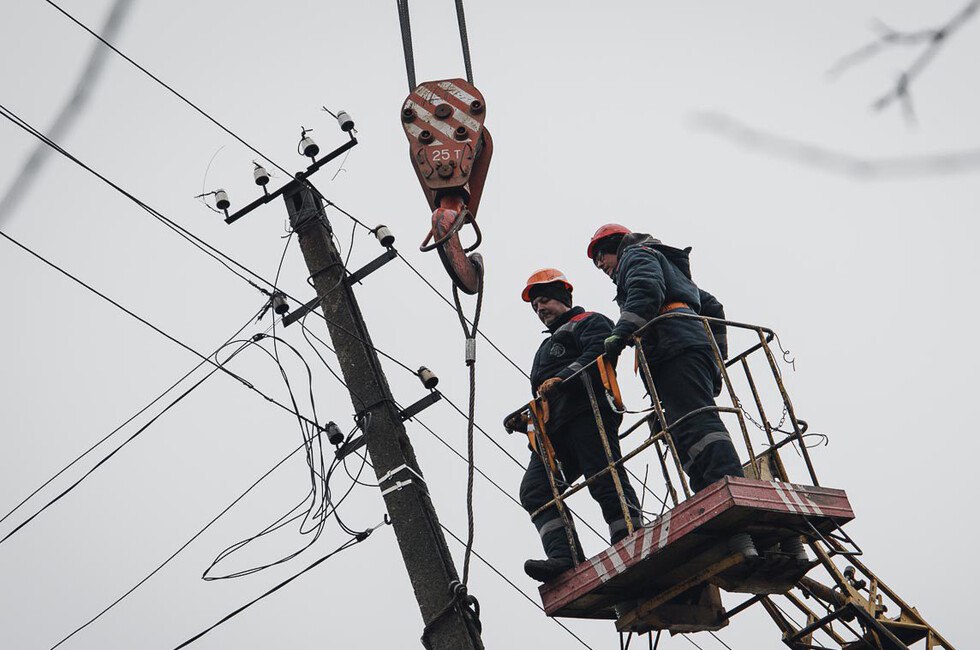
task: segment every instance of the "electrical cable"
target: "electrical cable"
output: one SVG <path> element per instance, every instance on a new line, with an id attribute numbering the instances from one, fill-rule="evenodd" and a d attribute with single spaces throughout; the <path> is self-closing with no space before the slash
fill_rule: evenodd
<path id="1" fill-rule="evenodd" d="M 60 137 L 70 132 L 74 124 L 83 111 L 98 84 L 107 60 L 107 52 L 100 44 L 95 44 L 75 82 L 70 94 L 46 130 L 53 137 Z M 26 160 L 0 199 L 0 223 L 15 212 L 21 201 L 27 195 L 48 157 L 51 152 L 40 144 L 35 146 Z M 102 27 L 105 33 L 114 37 L 119 31 L 133 3 L 132 0 L 114 0 Z"/>
<path id="2" fill-rule="evenodd" d="M 4 232 L 0 231 L 1 236 L 53 269 L 59 272 L 83 287 L 164 337 L 200 358 L 206 362 L 211 364 L 249 389 L 282 409 L 302 419 L 309 424 L 319 427 L 317 423 L 294 411 L 285 405 L 264 393 L 242 377 L 230 371 L 188 345 L 159 328 L 109 297 L 34 251 Z"/>
<path id="3" fill-rule="evenodd" d="M 292 174 L 243 139 L 182 94 L 134 60 L 118 49 L 101 35 L 90 28 L 52 0 L 44 0 L 51 6 L 79 27 L 88 33 L 151 79 L 156 82 L 227 134 L 258 156 L 277 168 L 291 178 Z"/>
<path id="4" fill-rule="evenodd" d="M 97 177 L 183 237 L 188 241 L 217 261 L 230 271 L 259 291 L 271 298 L 271 293 L 240 273 L 231 268 L 228 263 L 236 266 L 274 289 L 276 284 L 269 281 L 175 223 L 93 169 L 36 130 L 0 103 L 0 115 L 34 136 L 45 142 L 57 151 Z M 416 373 L 413 369 L 396 358 L 365 340 L 362 336 L 330 320 L 320 312 L 314 312 L 321 318 L 334 327 L 353 337 L 379 354 L 411 373 Z M 300 305 L 301 301 L 282 290 L 282 294 Z M 338 287 L 343 285 L 338 282 Z"/>
<path id="5" fill-rule="evenodd" d="M 332 348 L 304 325 L 303 329 L 305 338 L 324 365 L 337 381 L 347 388 L 355 398 L 362 403 L 364 402 L 349 385 L 330 366 L 306 335 L 307 333 L 332 352 L 336 353 Z M 463 461 L 467 463 L 467 459 L 443 438 L 416 416 L 411 418 L 416 422 Z M 523 510 L 523 506 L 508 492 L 475 464 L 473 469 Z M 526 466 L 513 456 L 476 423 L 474 423 L 476 429 L 482 433 L 521 469 L 526 471 Z M 566 504 L 566 507 L 573 516 L 597 536 L 601 540 L 606 541 L 606 537 Z M 440 390 L 443 400 L 449 403 L 461 416 L 466 417 L 465 413 Z M 402 406 L 395 401 L 396 407 L 402 410 Z"/>
<path id="6" fill-rule="evenodd" d="M 182 376 L 156 397 L 134 414 L 67 464 L 38 487 L 1 518 L 0 523 L 4 521 L 39 492 L 118 432 L 148 410 L 167 395 L 207 362 L 201 361 Z M 208 356 L 213 356 L 231 340 L 239 335 L 255 317 L 254 314 L 241 328 L 213 352 Z"/>
<path id="7" fill-rule="evenodd" d="M 173 650 L 179 650 L 189 645 L 217 627 L 234 617 L 258 602 L 282 588 L 309 571 L 318 566 L 331 557 L 366 540 L 378 527 L 391 524 L 386 515 L 382 523 L 359 534 L 311 564 L 309 566 L 273 587 L 254 599 L 230 613 L 206 629 L 177 646 Z"/>
<path id="8" fill-rule="evenodd" d="M 509 585 L 535 607 L 544 613 L 543 607 L 516 584 L 474 549 L 472 554 Z M 592 650 L 594 649 L 557 618 L 549 618 L 553 622 L 570 634 L 574 638 L 583 646 Z M 440 523 L 442 530 L 450 535 L 460 545 L 465 546 L 465 542 L 451 530 L 444 525 Z"/>
<path id="9" fill-rule="evenodd" d="M 103 458 L 73 483 L 48 502 L 33 514 L 22 522 L 0 539 L 0 544 L 2 544 L 30 523 L 36 518 L 72 491 L 92 474 L 157 421 L 161 417 L 221 369 L 219 365 L 181 394 L 122 443 Z M 247 343 L 233 353 L 225 362 L 226 363 L 246 347 Z"/>
<path id="10" fill-rule="evenodd" d="M 397 256 L 437 295 L 451 308 L 455 309 L 453 303 L 447 298 L 414 266 L 401 253 L 396 251 Z M 497 352 L 526 378 L 530 380 L 529 374 L 518 364 L 514 361 L 505 353 L 481 330 L 477 334 L 486 341 Z"/>
<path id="11" fill-rule="evenodd" d="M 219 263 L 232 273 L 266 296 L 269 292 L 232 267 L 234 265 L 254 278 L 272 287 L 272 284 L 259 275 L 173 221 L 79 159 L 4 105 L 0 104 L 0 115 L 103 182 L 145 211 L 190 243 Z"/>
<path id="12" fill-rule="evenodd" d="M 325 526 L 326 520 L 329 514 L 325 506 L 329 503 L 329 479 L 334 467 L 325 472 L 320 438 L 317 431 L 308 431 L 303 421 L 298 421 L 306 453 L 307 466 L 310 470 L 311 489 L 296 506 L 260 532 L 225 549 L 217 557 L 205 571 L 202 577 L 206 581 L 235 578 L 254 573 L 285 562 L 297 556 L 317 541 Z M 226 575 L 216 576 L 209 575 L 210 571 L 224 559 L 255 540 L 279 529 L 300 518 L 304 518 L 300 526 L 300 534 L 315 533 L 312 538 L 306 545 L 294 552 L 273 562 Z M 288 376 L 279 358 L 259 344 L 259 349 L 269 356 L 278 366 L 295 410 L 299 410 Z M 312 373 L 310 367 L 296 349 L 284 341 L 281 341 L 300 358 L 306 368 L 310 389 L 309 395 L 314 417 L 317 418 L 314 398 L 312 390 Z M 321 509 L 315 510 L 318 492 L 324 495 L 324 503 Z M 295 514 L 308 500 L 310 504 L 305 513 Z M 317 520 L 310 530 L 304 530 L 311 519 Z M 275 341 L 277 337 L 264 336 L 254 342 L 268 339 Z M 318 451 L 314 453 L 314 445 Z"/>
<path id="13" fill-rule="evenodd" d="M 62 639 L 50 649 L 53 650 L 96 621 L 149 580 L 207 530 L 234 506 L 238 503 L 265 479 L 305 446 L 305 443 L 291 451 L 256 480 L 243 492 L 176 550 L 170 556 L 132 587 L 90 619 Z"/>

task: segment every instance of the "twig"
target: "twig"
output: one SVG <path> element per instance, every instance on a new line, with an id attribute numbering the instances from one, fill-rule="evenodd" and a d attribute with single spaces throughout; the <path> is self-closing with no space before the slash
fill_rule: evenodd
<path id="1" fill-rule="evenodd" d="M 879 34 L 876 40 L 839 59 L 828 72 L 831 76 L 838 76 L 848 69 L 871 58 L 891 46 L 917 46 L 925 44 L 924 48 L 908 67 L 900 73 L 892 88 L 873 102 L 872 108 L 877 111 L 881 111 L 897 101 L 901 106 L 908 122 L 915 122 L 915 115 L 910 93 L 910 87 L 912 83 L 934 59 L 943 45 L 948 41 L 950 36 L 975 15 L 980 6 L 980 0 L 971 0 L 946 23 L 940 27 L 909 32 L 898 31 L 880 21 L 876 21 L 875 29 Z"/>
<path id="2" fill-rule="evenodd" d="M 882 158 L 865 158 L 797 140 L 765 132 L 740 122 L 726 115 L 712 112 L 704 112 L 693 115 L 694 128 L 724 137 L 746 148 L 756 150 L 786 160 L 811 167 L 866 180 L 875 180 L 947 174 L 980 169 L 980 147 L 931 155 Z"/>

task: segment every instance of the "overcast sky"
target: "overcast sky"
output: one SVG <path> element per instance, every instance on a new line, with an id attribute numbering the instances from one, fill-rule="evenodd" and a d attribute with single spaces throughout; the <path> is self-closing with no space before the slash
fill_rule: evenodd
<path id="1" fill-rule="evenodd" d="M 572 279 L 578 304 L 614 315 L 613 286 L 584 256 L 588 237 L 601 222 L 617 221 L 693 250 L 694 277 L 725 303 L 730 318 L 775 328 L 797 365 L 783 370 L 799 416 L 831 441 L 812 452 L 822 484 L 846 489 L 858 518 L 846 528 L 864 549 L 866 563 L 960 648 L 970 640 L 976 537 L 974 406 L 980 357 L 975 344 L 979 168 L 856 176 L 749 146 L 716 127 L 734 124 L 861 159 L 903 159 L 980 149 L 976 63 L 980 58 L 980 19 L 962 26 L 912 88 L 918 125 L 910 126 L 896 106 L 878 114 L 869 108 L 920 50 L 889 50 L 832 81 L 826 73 L 839 58 L 873 39 L 872 18 L 909 30 L 938 25 L 960 10 L 964 2 L 495 2 L 466 3 L 475 82 L 485 96 L 496 149 L 480 210 L 487 273 L 483 331 L 526 370 L 541 338 L 541 324 L 518 296 L 528 274 L 543 266 L 559 266 Z M 327 166 L 315 179 L 328 198 L 369 224 L 388 223 L 402 253 L 445 293 L 450 285 L 435 254 L 418 253 L 430 215 L 411 168 L 398 114 L 407 90 L 395 2 L 135 1 L 116 39 L 119 47 L 288 170 L 306 167 L 294 150 L 303 125 L 326 151 L 345 139 L 321 106 L 350 111 L 361 141 L 343 165 Z M 198 388 L 75 490 L 0 547 L 0 647 L 49 648 L 132 587 L 301 441 L 295 419 L 219 373 Z M 197 358 L 1 240 L 0 269 L 9 289 L 0 329 L 0 515 L 197 364 Z M 55 156 L 0 228 L 197 350 L 212 351 L 258 311 L 265 297 L 88 173 Z M 193 196 L 223 186 L 237 208 L 259 195 L 251 176 L 253 153 L 114 54 L 71 131 L 60 140 L 68 150 L 173 220 L 268 279 L 275 275 L 285 246 L 283 206 L 276 201 L 230 227 Z M 315 546 L 281 566 L 241 579 L 206 583 L 198 577 L 222 549 L 256 532 L 304 499 L 310 478 L 297 455 L 115 609 L 61 646 L 67 648 L 172 648 L 348 539 L 332 519 Z M 422 623 L 392 532 L 385 527 L 203 638 L 193 648 L 416 648 Z M 0 27 L 0 103 L 43 130 L 55 119 L 92 51 L 94 39 L 41 0 L 9 0 Z M 446 396 L 463 407 L 467 396 L 462 334 L 454 313 L 397 259 L 355 289 L 376 346 L 413 368 L 424 364 L 439 373 Z M 476 559 L 470 589 L 481 601 L 487 647 L 584 647 Z M 476 550 L 536 601 L 536 584 L 522 574 L 523 559 L 542 555 L 537 536 L 523 511 L 485 480 L 476 479 Z M 482 341 L 479 349 L 477 422 L 510 452 L 526 462 L 525 442 L 500 430 L 499 419 L 529 396 L 525 378 Z M 419 81 L 463 76 L 453 3 L 415 0 L 412 15 Z M 465 535 L 465 464 L 426 430 L 407 425 L 442 523 Z M 352 428 L 351 401 L 295 327 L 278 332 L 311 363 L 318 416 Z M 719 636 L 736 650 L 783 648 L 778 631 L 760 608 L 739 615 Z M 0 192 L 16 175 L 37 142 L 5 120 L 0 125 Z M 288 400 L 276 365 L 254 348 L 230 365 L 269 395 Z M 254 550 L 219 567 L 227 573 L 292 552 L 307 542 L 294 525 Z M 516 497 L 522 469 L 478 435 L 476 464 Z M 375 525 L 385 513 L 378 489 L 357 486 L 340 512 L 355 529 Z M 443 401 L 419 418 L 465 454 L 465 421 Z M 0 525 L 3 536 L 113 447 L 106 445 Z M 281 269 L 281 286 L 304 301 L 312 296 L 302 255 L 292 241 Z M 564 621 L 593 649 L 619 647 L 612 622 Z M 423 396 L 414 376 L 384 361 L 395 396 L 403 405 Z M 102 25 L 112 2 L 65 0 L 64 7 L 93 28 Z M 362 229 L 355 233 L 350 267 L 357 268 L 383 251 Z M 312 413 L 302 365 L 283 353 L 302 411 Z M 705 633 L 662 640 L 661 648 L 724 647 Z M 351 245 L 351 221 L 330 211 L 345 253 Z M 118 445 L 160 409 L 156 407 L 111 439 Z M 576 509 L 601 525 L 597 506 L 582 494 Z M 638 408 L 642 395 L 629 373 L 622 373 L 628 396 Z M 605 544 L 589 533 L 585 550 L 597 554 Z M 331 486 L 341 493 L 352 483 L 342 471 Z M 788 453 L 794 478 L 805 481 L 799 462 Z M 324 336 L 323 322 L 310 318 L 310 329 Z M 266 330 L 268 315 L 244 334 Z"/>

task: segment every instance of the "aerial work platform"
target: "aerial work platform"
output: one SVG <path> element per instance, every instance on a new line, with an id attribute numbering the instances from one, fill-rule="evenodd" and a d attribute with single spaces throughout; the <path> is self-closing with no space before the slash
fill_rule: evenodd
<path id="1" fill-rule="evenodd" d="M 855 517 L 843 490 L 750 479 L 727 477 L 693 496 L 612 547 L 539 587 L 546 615 L 556 617 L 615 619 L 620 631 L 719 629 L 728 623 L 722 619 L 717 586 L 729 591 L 757 594 L 786 593 L 815 564 L 767 550 L 790 537 L 813 529 L 827 535 Z M 734 532 L 750 532 L 761 555 L 750 559 L 729 548 L 728 540 Z M 682 610 L 694 618 L 677 616 Z"/>

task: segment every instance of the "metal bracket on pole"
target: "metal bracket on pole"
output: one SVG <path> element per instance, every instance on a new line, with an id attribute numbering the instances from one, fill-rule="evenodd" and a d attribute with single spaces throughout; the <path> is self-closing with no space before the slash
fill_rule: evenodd
<path id="1" fill-rule="evenodd" d="M 313 163 L 304 171 L 296 174 L 296 180 L 292 180 L 271 193 L 266 192 L 260 197 L 236 212 L 226 217 L 224 222 L 231 224 L 243 217 L 258 207 L 270 202 L 281 195 L 296 183 L 309 176 L 318 170 L 325 164 L 350 150 L 358 143 L 355 137 L 351 134 L 348 142 L 329 153 Z"/>
<path id="2" fill-rule="evenodd" d="M 391 248 L 384 253 L 365 265 L 365 266 L 350 274 L 348 278 L 349 284 L 353 284 L 361 281 L 367 276 L 380 268 L 396 257 L 398 253 L 395 249 Z"/>
<path id="3" fill-rule="evenodd" d="M 410 419 L 442 398 L 442 394 L 438 391 L 434 391 L 402 410 L 399 414 L 400 419 L 403 421 Z"/>
<path id="4" fill-rule="evenodd" d="M 318 307 L 321 301 L 321 297 L 316 297 L 282 318 L 283 327 L 286 327 L 299 320 Z"/>

